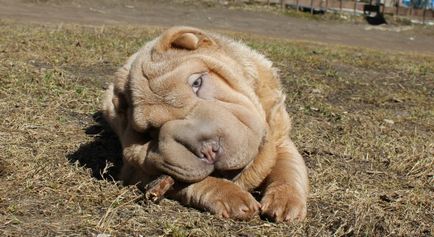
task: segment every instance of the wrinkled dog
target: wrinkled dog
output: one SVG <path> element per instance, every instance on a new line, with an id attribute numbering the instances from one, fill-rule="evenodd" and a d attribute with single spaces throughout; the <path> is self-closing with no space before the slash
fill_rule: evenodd
<path id="1" fill-rule="evenodd" d="M 120 178 L 126 183 L 145 185 L 163 173 L 172 176 L 179 184 L 169 193 L 170 197 L 184 204 L 205 210 L 222 217 L 248 220 L 259 213 L 278 222 L 300 220 L 306 216 L 306 202 L 308 191 L 307 171 L 303 160 L 289 137 L 291 122 L 284 105 L 285 99 L 278 76 L 270 61 L 245 45 L 222 36 L 187 27 L 173 27 L 151 41 L 129 58 L 126 64 L 118 70 L 115 80 L 106 92 L 103 108 L 105 117 L 121 141 L 123 150 L 123 165 Z M 249 192 L 260 189 L 263 196 L 259 203 Z"/>

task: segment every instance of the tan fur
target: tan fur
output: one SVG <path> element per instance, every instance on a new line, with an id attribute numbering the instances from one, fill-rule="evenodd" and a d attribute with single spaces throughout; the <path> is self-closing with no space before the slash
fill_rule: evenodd
<path id="1" fill-rule="evenodd" d="M 276 71 L 268 59 L 243 44 L 218 35 L 204 32 L 198 29 L 187 27 L 174 27 L 169 29 L 159 37 L 149 42 L 128 60 L 126 64 L 117 72 L 115 82 L 108 88 L 104 101 L 103 110 L 105 117 L 119 137 L 123 147 L 124 163 L 120 177 L 128 184 L 139 183 L 143 185 L 149 182 L 159 174 L 167 172 L 184 183 L 178 186 L 170 195 L 184 204 L 206 210 L 223 217 L 241 219 L 248 219 L 259 213 L 279 222 L 284 221 L 302 220 L 306 215 L 306 203 L 308 192 L 308 182 L 305 164 L 289 136 L 291 123 L 285 107 L 285 97 Z M 209 137 L 214 142 L 218 138 L 222 154 L 214 164 L 206 164 L 193 155 L 197 143 L 201 150 Z M 187 85 L 194 72 L 206 73 L 206 80 L 196 96 Z M 259 204 L 249 192 L 259 188 L 263 189 L 263 196 Z"/>

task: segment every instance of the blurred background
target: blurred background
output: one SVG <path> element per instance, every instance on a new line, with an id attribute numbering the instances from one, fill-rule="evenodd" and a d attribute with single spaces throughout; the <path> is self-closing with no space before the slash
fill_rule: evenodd
<path id="1" fill-rule="evenodd" d="M 34 22 L 54 24 L 121 25 L 125 24 L 160 27 L 166 27 L 176 25 L 186 25 L 216 30 L 239 31 L 243 32 L 297 40 L 309 40 L 324 43 L 340 44 L 372 48 L 411 51 L 434 51 L 434 26 L 433 0 L 365 0 L 361 1 L 343 0 L 184 0 L 95 0 L 91 1 L 79 0 L 0 0 L 0 18 L 24 22 Z"/>

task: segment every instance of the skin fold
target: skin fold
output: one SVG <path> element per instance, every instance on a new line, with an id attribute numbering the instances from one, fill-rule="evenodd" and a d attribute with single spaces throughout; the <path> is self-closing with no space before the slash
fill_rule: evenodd
<path id="1" fill-rule="evenodd" d="M 120 139 L 123 150 L 123 165 L 120 177 L 126 184 L 145 185 L 163 173 L 168 174 L 177 180 L 177 186 L 169 193 L 170 197 L 184 204 L 208 211 L 222 217 L 247 220 L 259 214 L 278 222 L 288 222 L 305 219 L 308 190 L 307 171 L 303 160 L 290 138 L 291 121 L 285 107 L 285 98 L 276 69 L 272 67 L 272 63 L 263 56 L 243 44 L 219 35 L 188 27 L 172 27 L 150 42 L 129 58 L 126 64 L 117 71 L 114 81 L 106 91 L 103 106 L 104 116 Z M 262 196 L 259 202 L 249 193 L 254 190 L 262 190 Z"/>

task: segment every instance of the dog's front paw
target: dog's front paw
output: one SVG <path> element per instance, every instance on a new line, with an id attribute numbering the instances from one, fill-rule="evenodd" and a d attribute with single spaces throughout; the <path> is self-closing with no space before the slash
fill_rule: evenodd
<path id="1" fill-rule="evenodd" d="M 212 192 L 208 193 L 202 202 L 203 207 L 219 217 L 236 219 L 243 220 L 248 220 L 252 218 L 259 213 L 260 205 L 254 198 L 251 194 L 245 191 L 240 188 L 235 184 L 228 182 L 223 187 L 219 187 L 212 190 Z"/>
<path id="2" fill-rule="evenodd" d="M 261 215 L 271 219 L 276 222 L 286 222 L 299 221 L 303 220 L 306 216 L 307 209 L 306 206 L 306 200 L 300 195 L 296 192 L 290 186 L 285 184 L 274 186 L 267 188 L 264 196 L 261 201 Z"/>

